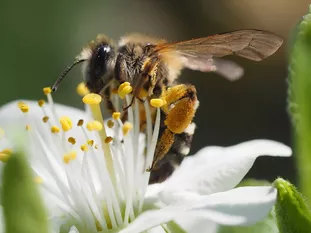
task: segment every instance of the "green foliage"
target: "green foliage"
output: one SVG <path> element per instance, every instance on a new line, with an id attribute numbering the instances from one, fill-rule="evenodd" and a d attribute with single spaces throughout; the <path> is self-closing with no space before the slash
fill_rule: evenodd
<path id="1" fill-rule="evenodd" d="M 48 229 L 47 216 L 46 211 L 43 206 L 41 198 L 37 187 L 34 181 L 32 172 L 23 153 L 14 153 L 4 168 L 3 181 L 3 187 L 1 195 L 3 205 L 5 222 L 6 233 L 47 233 Z"/>
<path id="2" fill-rule="evenodd" d="M 291 183 L 280 178 L 274 182 L 274 186 L 276 187 L 278 191 L 277 202 L 275 206 L 275 213 L 279 230 L 280 233 L 305 233 L 310 232 L 311 228 L 311 214 L 309 209 L 303 197 Z"/>
<path id="3" fill-rule="evenodd" d="M 290 73 L 289 86 L 289 109 L 296 129 L 295 132 L 296 133 L 295 137 L 296 157 L 299 175 L 300 188 L 303 194 L 309 199 L 311 199 L 311 187 L 310 183 L 311 175 L 311 171 L 310 167 L 311 161 L 311 90 L 311 14 L 306 14 L 297 29 L 297 33 L 291 53 L 289 75 Z"/>

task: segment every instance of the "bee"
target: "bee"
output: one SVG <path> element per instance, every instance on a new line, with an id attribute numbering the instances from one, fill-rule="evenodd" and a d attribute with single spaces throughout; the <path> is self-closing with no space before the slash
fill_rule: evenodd
<path id="1" fill-rule="evenodd" d="M 202 38 L 170 43 L 138 34 L 131 34 L 121 38 L 117 45 L 105 35 L 98 35 L 96 39 L 88 44 L 77 57 L 73 64 L 65 69 L 52 88 L 55 91 L 66 74 L 76 65 L 83 62 L 83 71 L 85 83 L 90 92 L 101 94 L 106 102 L 107 106 L 111 111 L 115 111 L 111 98 L 111 94 L 116 87 L 125 82 L 130 82 L 133 88 L 132 96 L 143 101 L 153 98 L 160 98 L 165 100 L 166 104 L 161 107 L 161 123 L 159 137 L 153 162 L 151 168 L 150 183 L 160 182 L 166 179 L 182 161 L 184 157 L 188 155 L 195 127 L 193 120 L 199 102 L 195 86 L 190 84 L 178 84 L 178 78 L 183 68 L 205 72 L 215 72 L 231 81 L 236 80 L 243 75 L 243 69 L 236 63 L 220 58 L 229 55 L 233 55 L 256 61 L 260 61 L 276 52 L 283 42 L 282 37 L 267 31 L 250 29 L 218 34 Z"/>

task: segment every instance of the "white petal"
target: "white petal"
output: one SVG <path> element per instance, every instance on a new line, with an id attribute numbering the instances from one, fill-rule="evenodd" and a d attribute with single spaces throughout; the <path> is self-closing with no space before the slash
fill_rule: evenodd
<path id="1" fill-rule="evenodd" d="M 154 227 L 156 227 L 173 219 L 176 213 L 177 214 L 178 213 L 175 209 L 171 208 L 162 208 L 164 209 L 154 210 L 150 210 L 146 212 L 144 212 L 140 215 L 129 225 L 124 229 L 119 232 L 120 233 L 137 233 L 145 231 Z"/>
<path id="2" fill-rule="evenodd" d="M 207 147 L 199 151 L 196 155 L 188 157 L 183 161 L 181 165 L 165 183 L 164 182 L 165 189 L 177 191 L 190 191 L 202 194 L 209 194 L 228 190 L 236 186 L 243 178 L 250 169 L 257 157 L 264 155 L 288 157 L 292 152 L 289 147 L 278 142 L 267 140 L 253 140 L 229 147 Z"/>
<path id="3" fill-rule="evenodd" d="M 203 228 L 196 232 L 204 232 L 205 227 L 211 226 L 209 220 L 219 224 L 230 225 L 249 225 L 261 220 L 266 216 L 273 206 L 276 199 L 277 190 L 270 187 L 243 187 L 228 191 L 206 196 L 199 195 L 192 193 L 161 193 L 164 195 L 161 195 L 163 202 L 169 201 L 170 206 L 157 210 L 151 210 L 143 213 L 139 216 L 128 226 L 119 232 L 122 233 L 135 233 L 144 231 L 175 219 L 183 228 L 183 221 L 187 221 L 184 226 L 191 225 L 197 229 L 198 225 Z M 206 225 L 202 224 L 206 220 Z M 173 198 L 174 203 L 171 202 Z"/>
<path id="4" fill-rule="evenodd" d="M 73 225 L 70 229 L 69 233 L 79 233 L 78 229 L 74 226 Z"/>
<path id="5" fill-rule="evenodd" d="M 195 220 L 210 220 L 216 223 L 226 225 L 249 225 L 261 220 L 266 217 L 276 201 L 277 190 L 271 187 L 265 187 L 243 187 L 224 192 L 217 193 L 209 195 L 199 195 L 187 192 L 181 193 L 167 193 L 163 192 L 160 196 L 163 202 L 177 206 L 180 208 L 185 208 L 188 212 L 188 216 L 192 216 L 186 221 Z M 176 216 L 178 223 L 182 225 L 182 223 Z M 198 223 L 195 222 L 190 225 L 194 226 Z"/>
<path id="6" fill-rule="evenodd" d="M 29 124 L 33 127 L 34 125 L 40 132 L 44 138 L 47 133 L 50 133 L 49 126 L 45 123 L 43 123 L 42 119 L 45 115 L 42 110 L 35 101 L 23 100 L 20 100 L 24 102 L 29 106 L 29 112 L 26 114 L 22 113 L 18 107 L 18 104 L 20 101 L 14 101 L 9 103 L 5 105 L 0 108 L 0 126 L 8 135 L 12 130 L 24 130 L 26 125 Z M 74 126 L 75 126 L 79 119 L 89 120 L 90 118 L 83 111 L 76 108 L 70 107 L 63 105 L 57 104 L 53 104 L 59 117 L 66 116 L 70 117 L 72 121 Z M 76 137 L 77 143 L 83 144 L 84 137 L 81 131 L 78 127 L 72 127 L 74 128 L 65 135 Z M 59 119 L 54 119 L 51 109 L 47 102 L 44 107 L 46 114 L 50 117 L 49 121 L 54 125 L 60 126 Z"/>
<path id="7" fill-rule="evenodd" d="M 204 233 L 217 233 L 218 231 L 219 225 L 216 223 L 212 221 L 202 218 L 198 218 L 195 216 L 187 215 L 189 216 L 178 217 L 180 218 L 173 220 L 178 224 L 188 233 L 199 233 L 197 232 Z"/>

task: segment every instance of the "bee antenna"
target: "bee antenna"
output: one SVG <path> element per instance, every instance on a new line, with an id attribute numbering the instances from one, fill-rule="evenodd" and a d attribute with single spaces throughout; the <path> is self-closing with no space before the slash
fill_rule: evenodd
<path id="1" fill-rule="evenodd" d="M 52 87 L 52 91 L 55 92 L 59 86 L 60 84 L 60 83 L 70 70 L 76 65 L 80 63 L 85 61 L 87 59 L 79 59 L 75 61 L 74 62 L 72 65 L 66 67 L 66 68 L 59 77 L 56 81 Z"/>

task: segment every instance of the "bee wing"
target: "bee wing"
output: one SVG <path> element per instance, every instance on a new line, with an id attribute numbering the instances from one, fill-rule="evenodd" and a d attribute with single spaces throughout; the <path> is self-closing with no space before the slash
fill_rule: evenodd
<path id="1" fill-rule="evenodd" d="M 279 36 L 270 32 L 258 30 L 240 30 L 227 33 L 214 35 L 208 37 L 173 43 L 160 44 L 156 46 L 156 52 L 159 54 L 175 51 L 182 61 L 185 67 L 190 69 L 202 71 L 204 72 L 215 71 L 232 80 L 237 78 L 243 74 L 242 68 L 235 63 L 214 58 L 230 55 L 234 55 L 246 58 L 255 61 L 260 61 L 276 52 L 278 48 L 282 45 L 283 39 Z"/>

